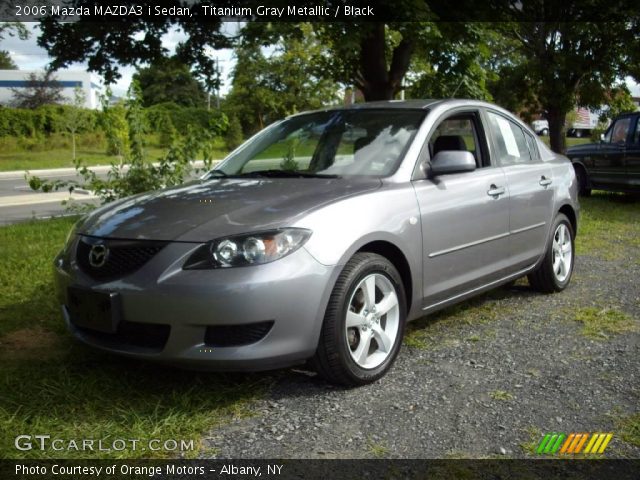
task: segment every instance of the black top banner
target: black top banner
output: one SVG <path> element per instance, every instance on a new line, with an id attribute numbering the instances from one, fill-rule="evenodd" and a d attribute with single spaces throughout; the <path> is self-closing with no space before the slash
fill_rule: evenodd
<path id="1" fill-rule="evenodd" d="M 302 22 L 507 22 L 609 22 L 613 21 L 638 22 L 640 18 L 640 2 L 633 0 L 532 0 L 398 0 L 393 2 L 374 0 L 330 0 L 326 1 L 280 0 L 265 2 L 250 0 L 201 1 L 197 0 L 166 0 L 122 2 L 108 2 L 96 0 L 65 0 L 51 1 L 17 0 L 1 0 L 0 5 L 0 21 L 36 22 L 50 17 L 69 22 L 81 20 L 101 22 L 118 22 L 136 20 L 212 22 L 229 21 Z"/>

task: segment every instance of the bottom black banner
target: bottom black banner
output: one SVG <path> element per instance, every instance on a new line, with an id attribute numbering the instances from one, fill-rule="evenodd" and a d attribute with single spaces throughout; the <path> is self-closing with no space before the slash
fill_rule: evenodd
<path id="1" fill-rule="evenodd" d="M 40 461 L 24 460 L 0 460 L 0 479 L 46 479 L 69 480 L 100 479 L 246 479 L 251 478 L 272 479 L 320 479 L 324 480 L 383 479 L 550 479 L 554 478 L 571 479 L 596 479 L 635 480 L 639 478 L 640 460 L 579 459 L 575 460 L 521 460 L 513 459 L 491 460 L 381 460 L 287 460 L 267 459 L 245 460 L 44 460 Z"/>

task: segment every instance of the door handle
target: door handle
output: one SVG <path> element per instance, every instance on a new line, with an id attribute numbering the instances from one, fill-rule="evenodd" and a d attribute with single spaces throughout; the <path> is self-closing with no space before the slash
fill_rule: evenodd
<path id="1" fill-rule="evenodd" d="M 548 186 L 552 183 L 552 179 L 547 178 L 543 175 L 538 183 L 542 186 L 546 188 Z"/>
<path id="2" fill-rule="evenodd" d="M 488 195 L 493 197 L 497 199 L 501 194 L 502 196 L 505 192 L 505 188 L 503 187 L 498 187 L 494 184 L 492 184 L 487 192 Z"/>

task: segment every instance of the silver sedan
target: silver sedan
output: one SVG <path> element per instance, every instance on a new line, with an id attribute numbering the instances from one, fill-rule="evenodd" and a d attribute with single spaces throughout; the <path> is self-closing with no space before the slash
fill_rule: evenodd
<path id="1" fill-rule="evenodd" d="M 76 337 L 91 346 L 132 357 L 170 362 L 190 367 L 229 370 L 264 370 L 308 362 L 330 381 L 353 386 L 375 381 L 389 370 L 400 350 L 405 323 L 528 274 L 532 288 L 549 293 L 563 290 L 570 282 L 579 212 L 574 171 L 568 159 L 550 151 L 522 121 L 495 105 L 463 99 L 373 103 L 300 114 L 271 125 L 242 145 L 202 179 L 176 187 L 138 195 L 103 206 L 79 221 L 55 261 L 57 290 L 67 326 Z"/>

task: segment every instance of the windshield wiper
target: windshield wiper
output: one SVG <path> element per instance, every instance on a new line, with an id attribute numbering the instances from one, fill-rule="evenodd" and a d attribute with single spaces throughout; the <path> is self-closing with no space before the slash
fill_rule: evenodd
<path id="1" fill-rule="evenodd" d="M 239 174 L 244 177 L 270 177 L 275 178 L 279 177 L 284 178 L 339 178 L 339 175 L 327 174 L 299 171 L 286 170 L 270 169 L 265 170 L 260 170 Z"/>

